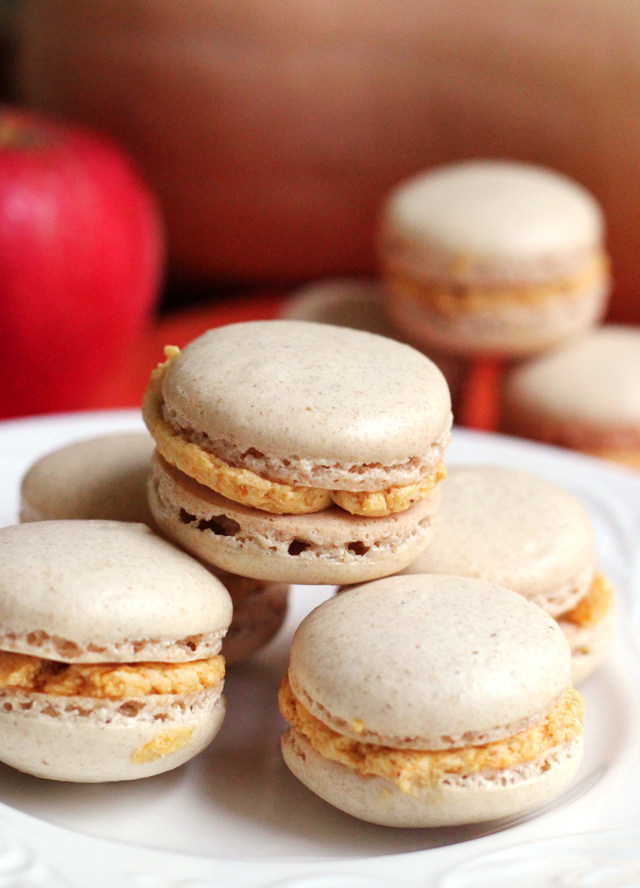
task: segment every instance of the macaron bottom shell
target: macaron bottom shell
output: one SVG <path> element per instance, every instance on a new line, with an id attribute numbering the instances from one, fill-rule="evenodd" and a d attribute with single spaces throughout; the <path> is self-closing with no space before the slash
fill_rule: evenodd
<path id="1" fill-rule="evenodd" d="M 603 286 L 590 285 L 570 294 L 561 290 L 538 302 L 532 302 L 515 294 L 509 301 L 497 299 L 494 305 L 448 313 L 431 306 L 427 300 L 418 300 L 401 292 L 392 292 L 388 304 L 390 317 L 399 333 L 427 350 L 434 349 L 460 356 L 475 357 L 489 354 L 495 357 L 510 358 L 522 358 L 537 354 L 561 343 L 590 329 L 601 319 L 606 305 L 606 292 Z"/>
<path id="2" fill-rule="evenodd" d="M 282 737 L 281 746 L 283 759 L 293 775 L 315 794 L 334 807 L 361 820 L 389 827 L 424 828 L 454 826 L 491 821 L 535 811 L 557 796 L 576 774 L 583 756 L 583 741 L 581 735 L 561 749 L 553 750 L 541 761 L 505 769 L 444 779 L 427 786 L 414 794 L 403 792 L 392 782 L 378 776 L 365 776 L 341 763 L 324 759 L 301 733 L 290 730 Z"/>
<path id="3" fill-rule="evenodd" d="M 313 584 L 346 584 L 364 582 L 394 573 L 407 566 L 425 548 L 431 537 L 433 523 L 440 501 L 440 490 L 435 487 L 427 497 L 403 512 L 382 518 L 365 518 L 354 516 L 335 506 L 322 512 L 305 515 L 275 515 L 235 503 L 198 483 L 163 460 L 155 458 L 148 488 L 148 499 L 155 522 L 166 537 L 209 566 L 242 576 L 280 583 Z"/>
<path id="4" fill-rule="evenodd" d="M 78 698 L 47 699 L 47 695 L 32 695 L 5 692 L 0 700 L 0 761 L 20 771 L 41 778 L 68 782 L 93 783 L 130 780 L 148 777 L 174 769 L 187 762 L 207 747 L 221 728 L 225 713 L 225 702 L 219 687 L 190 700 L 185 698 L 179 701 L 158 695 L 147 713 L 142 710 L 133 715 L 122 714 L 122 700 L 116 702 Z"/>

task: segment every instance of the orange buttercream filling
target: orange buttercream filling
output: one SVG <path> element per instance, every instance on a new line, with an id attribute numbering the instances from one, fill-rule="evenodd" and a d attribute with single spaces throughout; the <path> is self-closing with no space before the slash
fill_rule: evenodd
<path id="1" fill-rule="evenodd" d="M 536 304 L 563 294 L 568 296 L 593 282 L 603 279 L 606 273 L 608 265 L 607 257 L 603 253 L 599 253 L 589 261 L 581 271 L 565 279 L 535 284 L 491 286 L 466 285 L 460 282 L 449 285 L 424 283 L 401 270 L 391 267 L 384 272 L 385 279 L 391 291 L 407 299 L 427 304 L 431 309 L 445 316 L 454 316 L 458 314 L 484 310 L 512 302 Z"/>
<path id="2" fill-rule="evenodd" d="M 342 764 L 364 775 L 381 777 L 391 781 L 402 791 L 409 793 L 431 782 L 438 782 L 450 775 L 468 775 L 489 770 L 507 769 L 516 765 L 537 760 L 552 750 L 563 746 L 581 734 L 584 716 L 584 701 L 578 691 L 571 687 L 567 688 L 552 710 L 534 727 L 501 740 L 481 745 L 442 750 L 397 749 L 380 745 L 364 743 L 334 731 L 310 713 L 293 694 L 286 676 L 279 690 L 280 710 L 294 732 L 300 733 L 323 758 Z"/>
<path id="3" fill-rule="evenodd" d="M 23 654 L 0 651 L 0 690 L 16 690 L 64 696 L 79 696 L 116 699 L 145 696 L 155 694 L 183 695 L 195 693 L 218 684 L 223 680 L 225 672 L 224 658 L 220 655 L 196 661 L 176 663 L 143 662 L 132 664 L 109 663 L 97 664 L 68 664 Z"/>
<path id="4" fill-rule="evenodd" d="M 585 627 L 594 625 L 602 621 L 610 610 L 612 605 L 613 593 L 611 583 L 600 574 L 596 573 L 588 593 L 569 611 L 559 616 L 558 619 L 570 622 L 578 626 Z"/>
<path id="5" fill-rule="evenodd" d="M 325 510 L 334 503 L 347 512 L 365 517 L 382 517 L 404 511 L 427 496 L 446 472 L 442 463 L 426 478 L 417 483 L 392 487 L 377 491 L 337 491 L 291 484 L 267 479 L 246 468 L 233 466 L 183 436 L 166 422 L 163 415 L 162 378 L 167 366 L 179 355 L 179 349 L 169 346 L 164 349 L 168 361 L 159 365 L 152 373 L 143 398 L 142 411 L 143 419 L 156 444 L 157 449 L 165 460 L 201 484 L 240 504 L 275 514 L 306 514 Z"/>

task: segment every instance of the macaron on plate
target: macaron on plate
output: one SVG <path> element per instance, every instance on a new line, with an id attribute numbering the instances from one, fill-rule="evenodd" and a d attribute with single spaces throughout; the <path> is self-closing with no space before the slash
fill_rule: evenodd
<path id="1" fill-rule="evenodd" d="M 142 404 L 143 418 L 157 446 L 149 494 L 152 515 L 165 535 L 214 567 L 257 578 L 292 583 L 358 582 L 390 574 L 407 564 L 427 544 L 439 500 L 438 483 L 445 474 L 444 460 L 452 421 L 450 393 L 442 372 L 424 354 L 400 342 L 365 331 L 328 324 L 291 320 L 243 322 L 211 329 L 180 350 L 168 346 L 165 361 L 153 371 Z"/>
<path id="2" fill-rule="evenodd" d="M 103 520 L 73 521 L 35 521 L 0 528 L 2 575 L 0 582 L 0 760 L 26 773 L 50 779 L 91 783 L 137 779 L 177 767 L 208 746 L 224 720 L 224 659 L 219 653 L 232 616 L 232 603 L 226 588 L 207 569 L 141 524 Z"/>
<path id="3" fill-rule="evenodd" d="M 210 744 L 179 766 L 142 778 L 89 783 L 35 777 L 7 764 L 0 765 L 0 872 L 18 883 L 67 888 L 100 878 L 105 885 L 232 885 L 239 888 L 334 888 L 459 888 L 481 884 L 539 886 L 567 885 L 578 871 L 587 880 L 603 872 L 614 884 L 624 884 L 640 843 L 636 800 L 640 787 L 640 612 L 640 564 L 636 556 L 640 483 L 624 469 L 569 451 L 454 428 L 447 452 L 448 470 L 472 463 L 522 469 L 570 490 L 586 507 L 593 523 L 598 568 L 615 589 L 618 626 L 607 655 L 577 689 L 585 704 L 582 759 L 572 774 L 548 768 L 523 805 L 504 802 L 515 785 L 491 795 L 466 787 L 478 809 L 464 802 L 462 815 L 451 806 L 442 826 L 388 826 L 362 819 L 360 811 L 346 812 L 295 777 L 281 755 L 281 741 L 290 728 L 278 709 L 277 692 L 289 669 L 298 693 L 302 683 L 313 700 L 322 688 L 318 676 L 327 666 L 305 641 L 302 664 L 293 636 L 315 608 L 332 607 L 342 597 L 396 580 L 382 577 L 336 596 L 335 585 L 293 584 L 287 617 L 279 632 L 250 661 L 228 670 L 224 679 L 225 717 Z M 545 694 L 559 702 L 568 684 L 568 663 L 558 623 L 518 593 L 509 594 L 510 606 L 524 608 L 558 642 L 558 661 L 543 680 L 529 660 L 507 675 L 530 641 L 498 654 L 505 686 L 529 683 L 539 697 L 513 704 L 507 719 L 470 661 L 482 656 L 465 650 L 458 663 L 437 659 L 441 680 L 460 684 L 459 690 L 471 697 L 463 715 L 444 705 L 437 736 L 498 727 L 516 728 L 522 716 L 537 737 L 533 709 L 540 714 L 549 706 Z M 40 455 L 74 441 L 104 434 L 145 430 L 139 410 L 18 420 L 0 424 L 0 525 L 14 525 L 19 515 L 20 479 Z M 367 648 L 365 633 L 351 647 L 347 633 L 338 646 L 343 660 L 358 656 L 357 645 L 364 643 L 373 678 L 371 700 L 382 699 L 375 689 L 389 688 L 405 708 L 404 739 L 414 731 L 410 668 L 419 652 L 408 648 L 393 655 Z M 365 729 L 374 715 L 346 707 L 333 712 L 354 730 Z M 336 654 L 331 703 L 347 699 L 348 683 L 342 683 Z M 487 618 L 470 606 L 459 615 L 480 635 Z M 488 741 L 515 752 L 512 739 L 494 736 Z M 513 643 L 524 629 L 521 623 L 502 640 Z M 465 780 L 459 767 L 456 781 L 473 786 L 475 778 Z M 388 731 L 381 713 L 377 731 Z M 449 624 L 454 609 L 444 608 Z"/>

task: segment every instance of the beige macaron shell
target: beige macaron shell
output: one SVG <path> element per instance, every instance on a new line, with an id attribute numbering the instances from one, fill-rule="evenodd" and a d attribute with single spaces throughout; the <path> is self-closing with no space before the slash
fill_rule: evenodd
<path id="1" fill-rule="evenodd" d="M 166 408 L 179 424 L 243 452 L 253 448 L 268 456 L 323 463 L 335 461 L 347 466 L 371 463 L 389 465 L 430 454 L 431 446 L 448 438 L 451 419 L 451 404 L 447 384 L 440 370 L 425 355 L 402 343 L 364 331 L 332 325 L 290 320 L 244 322 L 213 329 L 189 343 L 167 368 L 162 387 Z"/>
<path id="2" fill-rule="evenodd" d="M 217 653 L 232 616 L 232 604 L 227 590 L 209 571 L 184 552 L 153 534 L 145 525 L 111 521 L 58 521 L 19 524 L 0 529 L 0 648 L 70 661 L 124 660 L 128 662 L 153 659 L 172 661 L 188 660 Z"/>
<path id="3" fill-rule="evenodd" d="M 287 615 L 290 588 L 288 584 L 263 581 L 241 576 L 218 569 L 215 573 L 228 590 L 233 603 L 233 618 L 223 642 L 222 650 L 226 666 L 244 662 L 265 646 L 281 628 Z"/>
<path id="4" fill-rule="evenodd" d="M 458 574 L 486 580 L 506 586 L 534 601 L 554 616 L 566 611 L 588 592 L 596 569 L 596 551 L 592 524 L 586 508 L 572 493 L 551 481 L 523 470 L 493 465 L 454 465 L 441 485 L 441 506 L 435 521 L 431 543 L 404 572 L 412 573 Z"/>
<path id="5" fill-rule="evenodd" d="M 33 464 L 22 479 L 21 488 L 20 517 L 22 521 L 58 519 L 106 519 L 150 523 L 151 518 L 146 497 L 146 482 L 155 442 L 147 432 L 132 432 L 101 436 L 72 443 L 44 455 Z"/>
<path id="6" fill-rule="evenodd" d="M 433 520 L 440 503 L 439 485 L 425 498 L 403 512 L 380 518 L 365 518 L 354 516 L 335 506 L 322 512 L 305 515 L 276 515 L 237 504 L 204 487 L 162 460 L 155 459 L 149 485 L 149 501 L 156 523 L 166 536 L 209 565 L 234 573 L 267 581 L 306 584 L 333 584 L 362 582 L 396 572 L 407 566 L 429 542 Z M 300 543 L 309 545 L 301 550 Z M 217 533 L 212 526 L 221 528 Z"/>
<path id="7" fill-rule="evenodd" d="M 302 735 L 290 731 L 282 737 L 282 756 L 294 775 L 313 792 L 337 808 L 362 820 L 387 826 L 425 828 L 475 823 L 512 816 L 536 809 L 558 794 L 578 770 L 583 751 L 583 737 L 577 738 L 566 747 L 551 754 L 542 765 L 534 762 L 496 772 L 472 775 L 426 785 L 414 794 L 403 792 L 388 780 L 374 776 L 365 777 L 340 763 L 324 759 Z"/>
<path id="8" fill-rule="evenodd" d="M 383 212 L 383 224 L 387 230 L 405 243 L 401 261 L 417 278 L 443 281 L 456 280 L 483 285 L 517 282 L 547 281 L 573 274 L 600 248 L 603 235 L 603 216 L 597 201 L 578 183 L 553 170 L 523 163 L 488 159 L 467 161 L 439 167 L 408 179 L 390 193 Z"/>
<path id="9" fill-rule="evenodd" d="M 288 677 L 294 694 L 311 713 L 334 730 L 358 740 L 399 748 L 439 749 L 493 741 L 528 728 L 547 713 L 570 682 L 570 652 L 565 638 L 557 623 L 538 607 L 513 591 L 474 579 L 431 575 L 403 575 L 378 580 L 341 593 L 318 607 L 303 620 L 293 636 Z"/>
<path id="10" fill-rule="evenodd" d="M 522 416 L 527 418 L 528 430 L 535 436 L 549 434 L 549 440 L 557 440 L 577 446 L 640 446 L 640 328 L 620 325 L 605 325 L 549 353 L 510 369 L 504 379 L 502 400 L 505 425 L 509 425 L 512 411 L 516 422 Z"/>
<path id="11" fill-rule="evenodd" d="M 19 770 L 39 777 L 65 781 L 90 783 L 144 778 L 178 767 L 207 747 L 221 727 L 225 712 L 224 700 L 219 687 L 206 694 L 196 706 L 185 706 L 183 697 L 177 707 L 173 698 L 159 695 L 155 706 L 164 706 L 161 719 L 137 715 L 133 717 L 121 714 L 116 703 L 109 701 L 89 701 L 84 697 L 76 708 L 73 698 L 64 698 L 56 716 L 51 715 L 52 702 L 43 695 L 27 695 L 22 706 L 19 693 L 15 695 L 16 711 L 8 710 L 12 697 L 4 693 L 0 715 L 1 758 L 3 762 Z"/>
<path id="12" fill-rule="evenodd" d="M 283 305 L 280 315 L 285 319 L 310 321 L 331 324 L 365 330 L 385 336 L 393 336 L 393 329 L 384 307 L 385 290 L 377 279 L 361 278 L 323 278 L 302 286 L 290 293 Z"/>

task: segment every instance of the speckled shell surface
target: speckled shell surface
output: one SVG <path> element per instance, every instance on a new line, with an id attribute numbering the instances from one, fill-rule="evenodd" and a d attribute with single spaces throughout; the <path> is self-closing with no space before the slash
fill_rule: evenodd
<path id="1" fill-rule="evenodd" d="M 56 652 L 57 640 L 61 639 L 82 649 L 67 658 L 91 660 L 111 659 L 85 647 L 102 646 L 113 654 L 113 647 L 122 646 L 125 653 L 115 659 L 137 660 L 148 659 L 153 646 L 157 659 L 193 659 L 195 652 L 171 649 L 174 641 L 201 635 L 218 637 L 218 648 L 232 616 L 231 598 L 222 583 L 197 561 L 152 533 L 145 525 L 120 522 L 75 520 L 34 522 L 0 528 L 0 648 L 62 659 Z M 142 642 L 138 651 L 135 643 Z"/>
<path id="2" fill-rule="evenodd" d="M 292 640 L 289 675 L 292 690 L 310 712 L 334 730 L 358 740 L 396 747 L 436 749 L 499 739 L 540 719 L 570 683 L 570 653 L 566 639 L 555 621 L 538 607 L 512 591 L 474 579 L 428 575 L 405 575 L 385 578 L 348 590 L 321 604 L 302 621 Z"/>
<path id="3" fill-rule="evenodd" d="M 486 580 L 506 586 L 535 601 L 555 616 L 564 611 L 588 592 L 596 567 L 595 539 L 590 518 L 585 507 L 572 493 L 549 480 L 526 471 L 507 467 L 483 465 L 451 466 L 441 486 L 441 505 L 435 520 L 431 543 L 405 571 L 413 573 L 459 574 Z"/>
<path id="4" fill-rule="evenodd" d="M 419 174 L 401 183 L 390 193 L 383 211 L 383 227 L 389 235 L 404 240 L 407 251 L 405 258 L 410 266 L 411 244 L 420 249 L 415 264 L 418 271 L 420 254 L 428 266 L 428 277 L 444 280 L 451 278 L 479 283 L 525 280 L 547 280 L 576 270 L 601 244 L 604 228 L 602 211 L 593 196 L 578 183 L 551 169 L 509 161 L 481 159 L 446 165 Z"/>
<path id="5" fill-rule="evenodd" d="M 368 332 L 333 325 L 291 320 L 242 322 L 210 330 L 187 345 L 167 369 L 162 384 L 165 405 L 180 423 L 240 450 L 254 448 L 264 453 L 295 459 L 326 460 L 350 464 L 402 462 L 428 452 L 433 444 L 449 432 L 451 406 L 448 386 L 439 368 L 422 353 L 402 343 Z"/>
<path id="6" fill-rule="evenodd" d="M 21 482 L 21 521 L 58 519 L 105 519 L 151 523 L 152 519 L 147 505 L 146 483 L 155 442 L 146 431 L 102 436 L 75 442 L 44 455 L 28 469 Z"/>

